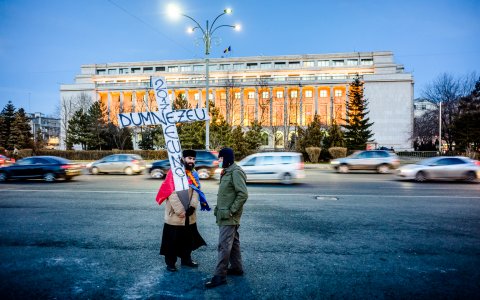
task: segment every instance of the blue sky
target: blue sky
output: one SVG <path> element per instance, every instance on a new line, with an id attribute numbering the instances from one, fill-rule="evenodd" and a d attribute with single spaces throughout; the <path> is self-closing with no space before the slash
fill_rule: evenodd
<path id="1" fill-rule="evenodd" d="M 231 56 L 310 54 L 362 51 L 393 51 L 397 63 L 403 64 L 407 72 L 413 73 L 415 81 L 415 97 L 419 96 L 427 84 L 444 72 L 459 76 L 472 72 L 480 73 L 480 0 L 344 0 L 298 0 L 294 1 L 272 0 L 182 0 L 174 1 L 152 0 L 0 0 L 0 110 L 11 100 L 17 108 L 22 107 L 31 112 L 53 113 L 60 100 L 59 91 L 60 84 L 72 83 L 82 64 L 146 61 L 199 58 L 203 57 L 203 48 L 198 35 L 189 35 L 184 31 L 190 24 L 186 18 L 173 21 L 166 14 L 167 4 L 175 2 L 203 25 L 206 20 L 211 20 L 226 7 L 233 8 L 233 14 L 220 19 L 222 24 L 242 24 L 242 32 L 237 32 L 224 28 L 218 31 L 219 42 L 213 45 L 210 57 L 220 57 L 226 47 L 232 46 Z"/>

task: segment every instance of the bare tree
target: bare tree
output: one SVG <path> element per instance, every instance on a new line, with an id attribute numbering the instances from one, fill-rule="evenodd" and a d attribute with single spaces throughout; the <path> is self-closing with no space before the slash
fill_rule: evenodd
<path id="1" fill-rule="evenodd" d="M 55 115 L 60 118 L 61 128 L 61 136 L 60 138 L 65 144 L 66 140 L 66 133 L 68 128 L 68 124 L 74 113 L 80 109 L 84 109 L 86 112 L 93 102 L 93 101 L 90 95 L 82 91 L 80 94 L 73 96 L 67 97 L 63 97 L 61 101 L 59 106 L 56 107 L 55 111 Z"/>
<path id="2" fill-rule="evenodd" d="M 463 97 L 467 96 L 473 89 L 477 77 L 475 73 L 469 74 L 455 78 L 452 74 L 444 73 L 439 76 L 430 84 L 426 88 L 423 92 L 423 98 L 437 105 L 437 109 L 431 112 L 437 115 L 436 119 L 432 116 L 427 116 L 419 120 L 418 128 L 424 127 L 429 129 L 434 128 L 438 128 L 438 119 L 440 103 L 442 107 L 441 113 L 442 134 L 441 138 L 447 142 L 449 150 L 452 150 L 454 139 L 452 128 L 455 117 L 458 115 L 459 100 Z"/>
<path id="3" fill-rule="evenodd" d="M 226 96 L 225 102 L 226 100 L 226 113 L 225 118 L 226 122 L 232 126 L 234 126 L 235 118 L 235 108 L 239 103 L 238 104 L 239 99 L 236 99 L 234 89 L 238 86 L 233 78 L 228 78 L 224 80 L 223 88 L 224 86 L 225 90 Z"/>

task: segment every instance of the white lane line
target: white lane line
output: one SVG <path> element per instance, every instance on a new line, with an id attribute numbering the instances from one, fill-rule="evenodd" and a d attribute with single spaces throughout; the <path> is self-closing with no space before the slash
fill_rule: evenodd
<path id="1" fill-rule="evenodd" d="M 289 194 L 285 193 L 249 193 L 249 196 L 265 196 L 269 197 L 274 196 L 285 196 L 318 197 L 371 197 L 394 198 L 440 198 L 463 199 L 480 199 L 480 196 L 469 196 L 447 195 L 389 195 L 367 194 L 314 194 L 310 193 L 306 194 L 298 193 L 293 193 Z M 46 192 L 50 193 L 54 192 L 59 193 L 105 193 L 112 194 L 110 193 L 131 194 L 155 194 L 158 192 L 150 191 L 129 191 L 107 190 L 39 190 L 31 189 L 27 190 L 15 189 L 10 190 L 4 190 L 11 192 Z M 217 195 L 217 193 L 206 192 L 205 194 L 210 195 Z"/>

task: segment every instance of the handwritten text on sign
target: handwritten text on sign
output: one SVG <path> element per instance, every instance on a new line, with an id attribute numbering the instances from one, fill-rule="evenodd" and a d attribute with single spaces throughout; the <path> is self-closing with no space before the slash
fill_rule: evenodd
<path id="1" fill-rule="evenodd" d="M 153 125 L 170 125 L 172 124 L 186 122 L 203 121 L 209 119 L 205 108 L 200 108 L 198 109 L 189 109 L 172 111 L 152 112 L 128 113 L 123 113 L 119 114 L 119 123 L 120 127 L 138 126 Z"/>

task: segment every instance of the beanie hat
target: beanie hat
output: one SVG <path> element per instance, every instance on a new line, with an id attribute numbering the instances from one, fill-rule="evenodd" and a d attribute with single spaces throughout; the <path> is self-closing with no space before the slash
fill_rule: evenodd
<path id="1" fill-rule="evenodd" d="M 183 157 L 192 157 L 196 158 L 196 152 L 197 151 L 193 150 L 187 149 L 189 150 L 183 150 Z"/>
<path id="2" fill-rule="evenodd" d="M 222 166 L 223 168 L 227 168 L 234 163 L 234 153 L 232 149 L 230 148 L 225 148 L 221 149 L 218 155 L 219 159 L 221 157 L 223 157 L 223 161 Z"/>

